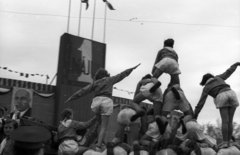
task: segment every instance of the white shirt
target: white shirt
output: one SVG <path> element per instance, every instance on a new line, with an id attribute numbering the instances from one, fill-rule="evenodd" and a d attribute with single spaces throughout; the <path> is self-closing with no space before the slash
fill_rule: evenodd
<path id="1" fill-rule="evenodd" d="M 12 117 L 12 119 L 17 119 L 17 115 L 19 112 L 15 112 Z M 29 108 L 24 111 L 20 112 L 20 119 L 26 112 Z"/>

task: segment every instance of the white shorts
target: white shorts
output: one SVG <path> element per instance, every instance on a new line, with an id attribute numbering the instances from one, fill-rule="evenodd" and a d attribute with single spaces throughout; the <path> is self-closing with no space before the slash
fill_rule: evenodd
<path id="1" fill-rule="evenodd" d="M 155 142 L 159 141 L 161 137 L 161 134 L 160 134 L 158 126 L 156 122 L 152 122 L 154 123 L 150 123 L 148 126 L 148 130 L 146 131 L 146 135 L 147 135 L 153 138 L 152 140 Z"/>
<path id="2" fill-rule="evenodd" d="M 225 91 L 220 93 L 215 97 L 217 98 L 214 98 L 214 102 L 216 106 L 217 109 L 224 107 L 238 107 L 239 105 L 239 104 L 236 93 L 232 90 L 227 90 L 229 91 Z"/>
<path id="3" fill-rule="evenodd" d="M 167 73 L 171 75 L 176 74 L 181 74 L 181 72 L 179 68 L 179 65 L 174 59 L 166 57 L 167 58 L 164 58 L 158 62 L 155 66 L 155 67 L 165 73 Z"/>
<path id="4" fill-rule="evenodd" d="M 151 93 L 149 92 L 149 88 L 150 90 L 154 84 L 155 83 L 148 83 L 145 85 L 140 87 L 140 91 L 144 97 L 147 97 L 145 98 L 152 102 L 156 101 L 158 102 L 162 102 L 163 98 L 162 91 L 159 87 L 155 92 Z"/>
<path id="5" fill-rule="evenodd" d="M 135 114 L 136 114 L 136 111 L 130 108 L 124 108 L 126 109 L 122 109 L 119 113 L 117 117 L 117 122 L 128 126 L 129 125 L 132 123 L 140 123 L 140 118 L 139 118 L 133 122 L 130 121 L 131 117 Z"/>
<path id="6" fill-rule="evenodd" d="M 73 140 L 66 140 L 62 142 L 59 146 L 58 151 L 58 155 L 69 155 L 76 154 L 78 152 L 79 148 L 79 146 L 77 142 Z"/>
<path id="7" fill-rule="evenodd" d="M 111 98 L 102 96 L 97 96 L 99 97 L 95 97 L 92 102 L 91 107 L 92 111 L 96 114 L 107 115 L 111 115 L 113 112 L 113 102 Z"/>

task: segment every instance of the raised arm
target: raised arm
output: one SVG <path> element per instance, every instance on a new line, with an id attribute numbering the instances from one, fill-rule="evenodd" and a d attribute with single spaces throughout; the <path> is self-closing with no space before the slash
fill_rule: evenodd
<path id="1" fill-rule="evenodd" d="M 64 102 L 66 103 L 70 101 L 73 100 L 80 98 L 80 97 L 85 95 L 89 93 L 93 90 L 93 84 L 90 84 L 85 87 L 81 89 L 76 92 L 69 98 Z"/>
<path id="2" fill-rule="evenodd" d="M 129 75 L 130 75 L 133 70 L 137 68 L 140 64 L 137 65 L 137 66 L 130 68 L 114 76 L 110 77 L 110 81 L 114 84 L 119 82 Z"/>
<path id="3" fill-rule="evenodd" d="M 76 121 L 76 125 L 75 123 L 77 129 L 81 130 L 82 129 L 87 129 L 91 127 L 96 121 L 96 116 L 93 117 L 93 118 L 85 122 L 80 122 Z"/>
<path id="4" fill-rule="evenodd" d="M 240 62 L 237 62 L 234 64 L 228 69 L 223 73 L 219 75 L 216 75 L 222 78 L 224 80 L 225 80 L 231 76 L 232 74 L 240 64 Z"/>
<path id="5" fill-rule="evenodd" d="M 208 96 L 208 94 L 207 93 L 203 91 L 200 99 L 196 107 L 195 108 L 194 114 L 193 118 L 196 119 L 197 119 L 197 118 L 203 107 L 205 103 Z"/>

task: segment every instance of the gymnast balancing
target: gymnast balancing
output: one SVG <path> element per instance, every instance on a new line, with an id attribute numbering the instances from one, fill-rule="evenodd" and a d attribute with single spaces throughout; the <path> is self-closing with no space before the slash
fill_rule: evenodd
<path id="1" fill-rule="evenodd" d="M 180 84 L 179 75 L 181 72 L 179 68 L 178 59 L 178 55 L 173 48 L 174 44 L 174 40 L 172 39 L 168 39 L 164 41 L 164 48 L 159 51 L 158 53 L 153 67 L 152 70 L 153 77 L 157 78 L 157 79 L 164 73 L 166 73 L 170 75 L 171 76 L 171 80 L 170 83 L 173 83 L 173 81 L 178 84 Z"/>
<path id="2" fill-rule="evenodd" d="M 195 108 L 194 114 L 194 118 L 197 119 L 199 114 L 201 111 L 205 103 L 208 96 L 209 95 L 213 97 L 216 108 L 219 109 L 222 121 L 222 129 L 223 143 L 219 144 L 219 148 L 228 148 L 230 145 L 230 143 L 233 131 L 233 119 L 235 111 L 239 104 L 236 93 L 230 88 L 230 85 L 226 84 L 225 80 L 228 79 L 240 64 L 240 62 L 237 62 L 234 64 L 222 74 L 215 76 L 209 73 L 203 75 L 200 85 L 204 86 L 203 89 L 200 100 Z"/>
<path id="3" fill-rule="evenodd" d="M 132 71 L 137 68 L 140 64 L 136 66 L 128 69 L 114 76 L 110 76 L 110 75 L 107 70 L 101 68 L 97 71 L 95 75 L 95 79 L 92 83 L 81 89 L 72 95 L 65 103 L 69 102 L 69 101 L 77 99 L 83 96 L 92 92 L 94 92 L 94 97 L 91 106 L 92 111 L 93 111 L 96 116 L 98 121 L 101 125 L 100 133 L 99 134 L 98 138 L 98 142 L 96 145 L 96 150 L 100 152 L 101 152 L 101 148 L 102 144 L 108 124 L 110 115 L 113 113 L 113 102 L 111 98 L 112 97 L 113 85 L 119 82 L 131 74 Z"/>
<path id="4" fill-rule="evenodd" d="M 134 96 L 133 102 L 129 104 L 131 105 L 131 106 L 137 113 L 131 117 L 131 121 L 133 122 L 134 121 L 139 117 L 141 117 L 145 115 L 145 114 L 144 110 L 140 108 L 139 104 L 146 99 L 147 99 L 151 102 L 153 102 L 154 109 L 154 113 L 155 117 L 160 117 L 161 106 L 162 102 L 162 92 L 160 88 L 161 84 L 156 78 L 154 78 L 149 74 L 147 74 L 138 82 Z"/>

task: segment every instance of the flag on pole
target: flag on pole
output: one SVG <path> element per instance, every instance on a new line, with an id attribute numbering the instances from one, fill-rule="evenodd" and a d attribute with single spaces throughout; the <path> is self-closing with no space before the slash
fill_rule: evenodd
<path id="1" fill-rule="evenodd" d="M 83 2 L 81 3 L 86 3 L 86 11 L 88 9 L 89 5 L 88 0 L 80 0 Z"/>
<path id="2" fill-rule="evenodd" d="M 105 2 L 110 10 L 115 10 L 111 4 L 106 0 L 103 0 L 103 2 Z"/>

